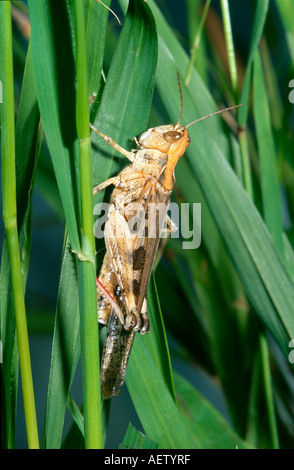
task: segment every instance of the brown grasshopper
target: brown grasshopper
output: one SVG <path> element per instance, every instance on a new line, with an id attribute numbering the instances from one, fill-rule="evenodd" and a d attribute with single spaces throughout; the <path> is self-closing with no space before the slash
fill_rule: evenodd
<path id="1" fill-rule="evenodd" d="M 180 118 L 176 124 L 166 125 L 150 128 L 135 139 L 138 148 L 130 152 L 122 148 L 109 137 L 90 125 L 108 144 L 128 158 L 131 164 L 115 176 L 95 187 L 93 193 L 95 194 L 110 185 L 115 185 L 111 198 L 104 235 L 106 247 L 106 252 L 97 283 L 98 303 L 98 322 L 108 326 L 102 355 L 101 370 L 101 385 L 104 398 L 109 398 L 118 394 L 124 382 L 128 359 L 136 331 L 143 335 L 149 332 L 149 322 L 147 312 L 147 288 L 153 265 L 159 244 L 161 231 L 165 220 L 171 231 L 174 223 L 166 215 L 175 181 L 174 170 L 179 159 L 184 153 L 190 143 L 190 139 L 187 128 L 203 119 L 235 108 L 242 105 L 226 108 L 199 119 L 185 126 L 180 123 L 183 110 L 183 101 L 179 78 L 178 76 L 181 104 Z M 157 217 L 156 209 L 159 205 L 163 211 L 163 217 Z"/>

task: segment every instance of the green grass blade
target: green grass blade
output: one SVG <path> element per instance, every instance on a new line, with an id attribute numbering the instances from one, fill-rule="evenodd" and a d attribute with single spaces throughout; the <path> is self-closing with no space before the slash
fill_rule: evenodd
<path id="1" fill-rule="evenodd" d="M 289 275 L 292 281 L 293 284 L 294 282 L 294 252 L 290 242 L 288 238 L 285 233 L 283 233 L 284 251 L 285 258 L 285 262 L 287 269 Z"/>
<path id="2" fill-rule="evenodd" d="M 150 320 L 150 325 L 151 333 L 148 337 L 148 341 L 145 343 L 152 358 L 163 378 L 171 396 L 176 401 L 175 391 L 174 387 L 171 364 L 170 359 L 166 335 L 163 322 L 154 275 L 152 275 L 149 284 L 147 301 L 148 303 L 148 316 Z"/>
<path id="3" fill-rule="evenodd" d="M 268 101 L 267 99 L 265 83 L 263 74 L 261 58 L 258 50 L 254 60 L 254 112 L 260 162 L 261 184 L 263 201 L 264 217 L 266 225 L 267 225 L 279 254 L 283 257 L 282 220 L 282 210 L 280 189 L 276 153 L 273 135 Z"/>
<path id="4" fill-rule="evenodd" d="M 1 381 L 2 385 L 1 394 L 1 449 L 9 448 L 10 449 L 15 447 L 15 435 L 16 415 L 17 399 L 19 362 L 15 322 L 14 308 L 11 281 L 9 252 L 7 240 L 4 240 L 2 249 L 1 264 L 0 286 L 1 328 L 2 355 L 3 361 L 1 365 Z"/>
<path id="5" fill-rule="evenodd" d="M 198 147 L 198 159 L 190 155 L 190 162 L 207 198 L 208 204 L 226 244 L 241 280 L 254 307 L 279 342 L 285 352 L 286 335 L 293 336 L 293 319 L 291 313 L 291 299 L 293 295 L 293 286 L 277 253 L 270 237 L 259 215 L 254 207 L 250 202 L 237 181 L 229 166 L 225 165 L 225 160 L 221 161 L 221 154 L 215 145 L 211 150 L 208 165 L 204 163 L 209 152 Z M 197 142 L 198 130 L 192 129 L 192 138 Z M 213 195 L 209 190 L 212 184 L 214 188 Z"/>
<path id="6" fill-rule="evenodd" d="M 269 4 L 269 0 L 258 0 L 257 2 L 255 16 L 251 38 L 249 55 L 248 57 L 245 76 L 240 101 L 244 106 L 239 110 L 238 115 L 238 121 L 240 126 L 245 126 L 246 124 L 249 108 L 249 103 L 250 89 L 252 70 L 252 66 L 256 51 L 258 47 L 264 28 L 266 18 L 268 11 Z"/>
<path id="7" fill-rule="evenodd" d="M 70 247 L 67 240 L 62 263 L 54 332 L 51 360 L 50 373 L 48 386 L 42 447 L 51 449 L 60 448 L 61 444 L 63 428 L 68 396 L 71 385 L 78 360 L 80 356 L 80 330 L 79 299 L 76 294 L 78 290 L 78 283 L 76 259 L 75 255 L 70 252 Z"/>
<path id="8" fill-rule="evenodd" d="M 39 2 L 29 1 L 29 7 L 32 30 L 31 38 L 35 77 L 38 100 L 46 139 L 53 163 L 57 182 L 62 201 L 73 250 L 79 251 L 80 244 L 78 231 L 79 221 L 77 216 L 79 212 L 78 198 L 79 194 L 79 186 L 75 177 L 74 166 L 77 165 L 76 159 L 77 147 L 77 136 L 75 118 L 76 104 L 74 79 L 75 75 L 75 69 L 70 30 L 67 13 L 64 2 L 53 3 L 47 0 Z"/>
<path id="9" fill-rule="evenodd" d="M 247 118 L 249 110 L 249 104 L 251 81 L 253 60 L 263 31 L 269 4 L 269 0 L 259 0 L 257 3 L 254 21 L 248 60 L 247 61 L 246 70 L 240 101 L 244 105 L 239 109 L 238 116 L 238 121 L 240 129 L 244 128 L 243 132 L 239 132 L 239 138 L 242 160 L 243 170 L 244 186 L 251 198 L 253 198 L 253 188 L 252 179 L 249 156 L 249 152 L 248 139 L 246 127 Z"/>
<path id="10" fill-rule="evenodd" d="M 219 245 L 219 261 L 218 265 L 213 265 L 203 244 L 199 250 L 181 250 L 174 259 L 173 265 L 176 264 L 178 258 L 182 259 L 178 269 L 184 272 L 186 276 L 179 276 L 179 280 L 183 285 L 183 277 L 187 278 L 190 285 L 188 287 L 196 299 L 205 331 L 204 339 L 209 356 L 214 365 L 212 373 L 217 375 L 221 382 L 234 429 L 241 435 L 245 435 L 247 420 L 247 405 L 249 397 L 248 382 L 251 372 L 251 363 L 256 344 L 255 336 L 252 332 L 248 306 L 242 289 L 223 246 Z M 194 335 L 196 343 L 196 335 L 200 337 L 202 332 L 198 326 L 196 332 L 192 330 L 190 334 Z M 184 324 L 192 327 L 192 319 L 187 319 Z M 200 361 L 197 355 L 193 360 Z M 244 358 L 244 350 L 248 351 Z"/>
<path id="11" fill-rule="evenodd" d="M 178 408 L 165 383 L 161 374 L 153 360 L 147 348 L 148 340 L 150 340 L 151 332 L 148 339 L 136 336 L 129 361 L 126 377 L 126 383 L 140 420 L 147 436 L 159 445 L 159 448 L 170 449 L 188 449 L 195 448 L 195 443 L 191 437 L 179 412 Z"/>
<path id="12" fill-rule="evenodd" d="M 285 26 L 286 32 L 286 36 L 289 50 L 291 57 L 292 63 L 292 67 L 294 67 L 294 40 L 293 36 L 294 22 L 294 17 L 293 6 L 291 0 L 277 0 L 277 5 L 283 22 Z"/>
<path id="13" fill-rule="evenodd" d="M 177 406 L 168 350 L 155 286 L 154 279 L 151 279 L 148 292 L 148 312 L 151 326 L 150 333 L 144 337 L 138 336 L 135 340 L 127 371 L 126 382 L 132 399 L 147 436 L 159 444 L 159 448 L 194 448 L 195 444 L 190 437 L 186 427 L 179 415 L 179 411 Z"/>
<path id="14" fill-rule="evenodd" d="M 234 97 L 237 103 L 239 98 L 238 87 L 238 78 L 236 61 L 234 45 L 231 24 L 229 6 L 228 0 L 221 0 L 221 5 L 222 13 L 226 43 L 228 59 L 230 75 L 231 83 Z"/>
<path id="15" fill-rule="evenodd" d="M 263 381 L 265 392 L 265 397 L 266 407 L 269 424 L 269 432 L 270 438 L 271 448 L 275 449 L 279 449 L 279 441 L 275 408 L 274 402 L 272 380 L 268 342 L 264 334 L 259 334 L 259 344 L 261 360 L 261 365 Z"/>
<path id="16" fill-rule="evenodd" d="M 73 418 L 73 421 L 72 425 L 64 439 L 62 444 L 62 448 L 67 449 L 85 448 L 84 443 L 84 419 L 82 414 L 82 410 L 77 406 L 70 393 L 67 403 L 67 407 Z M 108 423 L 111 401 L 102 402 L 103 433 L 103 442 L 105 442 L 106 438 L 107 423 Z"/>
<path id="17" fill-rule="evenodd" d="M 209 345 L 207 328 L 203 323 L 200 307 L 196 294 L 194 285 L 192 284 L 190 276 L 183 269 L 183 264 L 179 251 L 173 251 L 173 247 L 170 243 L 166 248 L 166 256 L 172 255 L 174 259 L 172 263 L 160 263 L 156 269 L 156 280 L 159 288 L 158 293 L 164 317 L 165 326 L 168 330 L 181 346 L 181 354 L 192 360 L 197 359 L 197 363 L 209 373 L 213 373 L 215 370 L 212 363 L 211 351 Z M 181 310 L 181 317 L 177 314 Z M 188 323 L 190 328 L 185 327 Z"/>
<path id="18" fill-rule="evenodd" d="M 36 173 L 36 186 L 39 192 L 47 203 L 49 207 L 51 207 L 54 213 L 59 221 L 64 222 L 64 214 L 61 200 L 57 185 L 51 160 L 49 155 L 44 147 L 42 147 Z"/>
<path id="19" fill-rule="evenodd" d="M 79 430 L 82 435 L 84 435 L 84 417 L 81 412 L 81 411 L 70 394 L 67 401 L 67 405 L 68 409 L 72 416 L 75 423 Z"/>
<path id="20" fill-rule="evenodd" d="M 203 33 L 203 37 L 199 36 L 200 30 L 200 25 L 202 21 L 203 16 L 202 11 L 202 2 L 199 0 L 187 0 L 186 3 L 187 18 L 189 39 L 189 47 L 192 49 L 197 37 L 201 39 L 198 43 L 197 52 L 197 57 L 196 62 L 194 61 L 195 66 L 198 72 L 202 78 L 205 83 L 207 80 L 207 59 L 205 50 L 206 44 L 206 39 Z M 205 3 L 208 4 L 208 2 Z"/>
<path id="21" fill-rule="evenodd" d="M 191 72 L 195 64 L 196 58 L 199 50 L 200 42 L 206 17 L 210 6 L 211 0 L 207 0 L 202 14 L 201 17 L 195 38 L 193 42 L 192 48 L 191 51 L 191 55 L 188 67 L 186 74 L 185 81 L 187 87 L 189 83 L 191 78 Z M 193 6 L 189 4 L 189 8 L 193 8 Z"/>
<path id="22" fill-rule="evenodd" d="M 88 87 L 89 97 L 96 95 L 99 89 L 100 85 L 103 62 L 106 29 L 109 12 L 105 7 L 97 2 L 97 0 L 89 0 L 87 16 L 87 27 L 86 31 L 87 45 L 88 71 Z M 109 7 L 111 2 L 108 0 L 103 3 Z"/>

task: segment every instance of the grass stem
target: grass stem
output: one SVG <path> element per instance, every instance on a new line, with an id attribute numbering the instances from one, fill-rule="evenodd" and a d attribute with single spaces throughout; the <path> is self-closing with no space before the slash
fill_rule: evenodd
<path id="1" fill-rule="evenodd" d="M 19 354 L 20 368 L 25 416 L 28 444 L 28 448 L 39 448 L 39 441 L 35 405 L 30 355 L 23 286 L 17 222 L 16 191 L 15 158 L 15 136 L 14 113 L 14 96 L 12 50 L 11 2 L 0 2 L 0 13 L 1 31 L 0 35 L 1 51 L 1 80 L 3 84 L 2 124 L 1 141 L 2 165 L 3 220 L 6 232 L 9 250 L 13 294 Z"/>
<path id="2" fill-rule="evenodd" d="M 89 111 L 86 50 L 83 3 L 78 0 L 74 0 L 74 6 L 77 49 L 77 100 L 76 121 L 79 139 L 80 153 L 81 214 L 81 246 L 84 259 L 79 261 L 80 300 L 81 322 L 81 340 L 84 414 L 85 448 L 102 448 L 102 431 L 99 365 L 99 341 L 98 334 L 95 259 L 95 241 L 93 233 L 93 206 L 92 183 L 92 170 L 90 136 L 89 119 Z"/>
<path id="3" fill-rule="evenodd" d="M 238 86 L 238 78 L 237 69 L 233 39 L 231 24 L 229 7 L 228 0 L 221 0 L 221 7 L 224 27 L 225 39 L 226 43 L 230 75 L 233 93 L 234 99 L 237 104 L 239 99 Z"/>
<path id="4" fill-rule="evenodd" d="M 206 17 L 210 6 L 211 0 L 207 0 L 201 18 L 200 22 L 193 44 L 187 70 L 185 81 L 187 87 L 190 81 L 192 72 L 196 59 L 203 29 Z"/>

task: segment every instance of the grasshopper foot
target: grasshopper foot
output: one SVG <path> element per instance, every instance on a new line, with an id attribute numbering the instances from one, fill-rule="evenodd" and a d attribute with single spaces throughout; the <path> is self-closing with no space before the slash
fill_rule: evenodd
<path id="1" fill-rule="evenodd" d="M 140 330 L 139 331 L 140 335 L 143 335 L 148 333 L 150 329 L 150 325 L 148 317 L 146 313 L 142 313 L 141 316 L 141 322 L 142 326 Z"/>
<path id="2" fill-rule="evenodd" d="M 143 335 L 149 332 L 150 324 L 149 326 L 149 321 L 146 313 L 142 313 L 139 315 L 137 310 L 132 310 L 125 318 L 124 326 L 126 330 L 133 330 L 134 332 L 138 332 L 142 335 Z"/>
<path id="3" fill-rule="evenodd" d="M 128 330 L 133 329 L 131 330 L 137 331 L 137 327 L 138 323 L 137 318 L 138 320 L 138 315 L 137 310 L 133 310 L 125 317 L 124 326 L 126 330 Z"/>

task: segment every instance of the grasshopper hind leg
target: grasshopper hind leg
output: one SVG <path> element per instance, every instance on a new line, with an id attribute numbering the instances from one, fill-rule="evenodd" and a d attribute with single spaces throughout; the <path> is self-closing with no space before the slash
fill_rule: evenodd
<path id="1" fill-rule="evenodd" d="M 139 332 L 142 336 L 143 335 L 148 333 L 150 329 L 150 325 L 149 320 L 147 314 L 147 298 L 145 297 L 143 302 L 141 314 L 140 314 L 142 326 Z"/>
<path id="2" fill-rule="evenodd" d="M 98 318 L 99 324 L 103 325 L 107 325 L 112 309 L 114 308 L 121 322 L 124 323 L 125 315 L 115 302 L 114 298 L 118 296 L 116 291 L 117 285 L 117 280 L 114 272 L 113 267 L 107 252 L 106 253 L 103 262 L 99 277 L 96 281 L 97 285 L 97 294 L 98 314 Z"/>
<path id="3" fill-rule="evenodd" d="M 114 311 L 112 311 L 107 326 L 107 331 L 102 354 L 101 369 L 100 378 L 101 376 L 101 389 L 103 398 L 108 399 L 120 394 L 120 390 L 124 383 L 125 376 L 129 357 L 135 334 L 134 330 L 126 330 L 122 324 Z"/>

